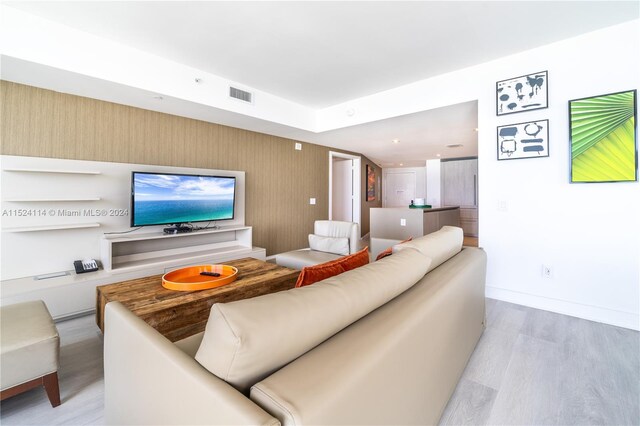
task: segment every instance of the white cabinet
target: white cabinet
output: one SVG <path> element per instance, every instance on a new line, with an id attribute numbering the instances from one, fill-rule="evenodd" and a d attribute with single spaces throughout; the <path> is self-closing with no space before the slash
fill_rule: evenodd
<path id="1" fill-rule="evenodd" d="M 443 206 L 461 206 L 460 214 L 461 226 L 466 236 L 478 236 L 478 216 L 477 212 L 478 204 L 478 166 L 477 159 L 463 159 L 457 160 L 441 161 L 442 196 Z"/>
<path id="2" fill-rule="evenodd" d="M 443 205 L 448 206 L 472 207 L 477 207 L 478 202 L 477 195 L 477 185 L 478 181 L 477 176 L 477 159 L 467 159 L 463 160 L 459 160 L 443 161 L 441 165 L 442 179 L 442 187 Z"/>

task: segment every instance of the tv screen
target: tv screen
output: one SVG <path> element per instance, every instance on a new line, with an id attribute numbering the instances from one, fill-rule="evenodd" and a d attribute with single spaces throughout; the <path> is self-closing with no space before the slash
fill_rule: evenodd
<path id="1" fill-rule="evenodd" d="M 132 178 L 131 227 L 152 225 L 177 224 L 196 222 L 227 220 L 234 218 L 235 185 L 236 181 L 235 177 L 207 176 L 180 174 L 132 172 Z"/>

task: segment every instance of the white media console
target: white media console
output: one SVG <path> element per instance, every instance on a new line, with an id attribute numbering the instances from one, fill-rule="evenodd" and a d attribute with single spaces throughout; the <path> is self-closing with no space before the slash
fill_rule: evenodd
<path id="1" fill-rule="evenodd" d="M 101 260 L 105 271 L 130 271 L 142 269 L 148 269 L 155 266 L 171 267 L 175 268 L 200 262 L 204 262 L 211 258 L 230 257 L 241 257 L 250 256 L 252 252 L 252 228 L 245 226 L 229 226 L 216 229 L 209 229 L 170 235 L 159 233 L 153 233 L 121 236 L 115 235 L 105 235 L 101 241 Z"/>

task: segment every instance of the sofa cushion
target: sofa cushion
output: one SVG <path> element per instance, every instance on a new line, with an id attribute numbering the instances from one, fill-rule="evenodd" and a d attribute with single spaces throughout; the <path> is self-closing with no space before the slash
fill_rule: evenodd
<path id="1" fill-rule="evenodd" d="M 374 263 L 358 268 L 309 286 L 228 303 L 213 304 L 202 342 L 195 357 L 198 362 L 215 375 L 246 393 L 252 385 L 266 377 L 370 312 L 402 293 L 424 276 L 429 267 L 430 259 L 414 249 L 406 251 Z"/>
<path id="2" fill-rule="evenodd" d="M 349 254 L 349 239 L 345 237 L 329 237 L 313 234 L 309 234 L 308 238 L 309 242 L 309 247 L 313 250 L 331 253 L 341 255 L 345 255 Z"/>
<path id="3" fill-rule="evenodd" d="M 368 264 L 369 260 L 368 247 L 366 247 L 356 253 L 334 260 L 314 266 L 304 267 L 298 277 L 295 287 L 302 287 L 328 278 L 356 268 Z"/>
<path id="4" fill-rule="evenodd" d="M 358 223 L 329 220 L 318 220 L 314 222 L 314 234 L 330 237 L 346 237 L 349 239 L 350 249 L 350 253 L 356 253 L 360 235 Z"/>
<path id="5" fill-rule="evenodd" d="M 402 244 L 395 245 L 392 249 L 393 253 L 397 253 L 404 250 L 410 249 L 419 251 L 432 260 L 429 271 L 435 268 L 449 259 L 461 251 L 464 237 L 462 228 L 449 226 L 443 226 L 440 230 L 427 235 Z"/>

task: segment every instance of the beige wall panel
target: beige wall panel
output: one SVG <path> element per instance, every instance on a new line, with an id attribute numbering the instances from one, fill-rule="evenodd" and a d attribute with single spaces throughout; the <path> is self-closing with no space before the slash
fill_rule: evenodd
<path id="1" fill-rule="evenodd" d="M 1 154 L 12 155 L 218 169 L 246 171 L 246 224 L 253 226 L 254 245 L 266 248 L 269 255 L 308 246 L 308 234 L 313 232 L 313 221 L 328 218 L 328 147 L 304 143 L 302 151 L 293 150 L 295 141 L 288 139 L 122 105 L 1 81 Z M 380 207 L 381 194 L 377 194 L 377 201 L 366 203 L 366 164 L 375 165 L 363 156 L 362 167 L 362 225 L 363 235 L 369 232 L 369 207 Z M 309 205 L 309 198 L 316 198 L 317 205 Z M 376 166 L 376 174 L 381 175 L 381 169 Z"/>

